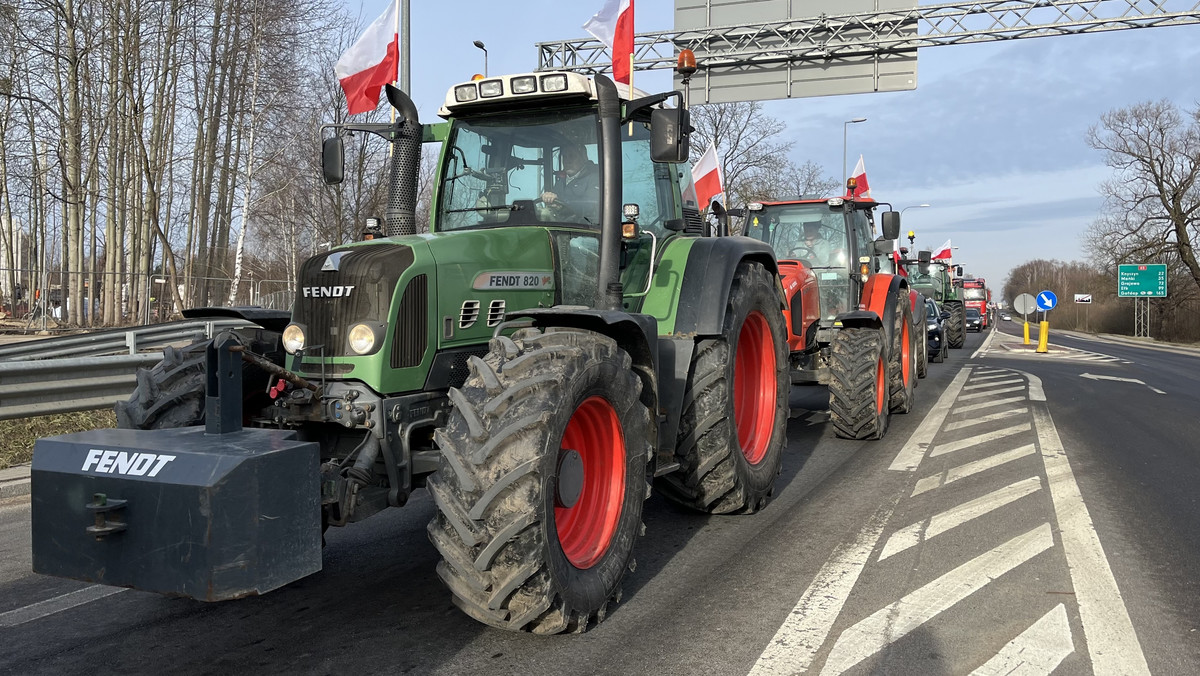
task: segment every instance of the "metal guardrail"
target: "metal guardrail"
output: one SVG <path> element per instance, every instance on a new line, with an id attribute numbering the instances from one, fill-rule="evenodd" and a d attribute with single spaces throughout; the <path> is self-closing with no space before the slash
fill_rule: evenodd
<path id="1" fill-rule="evenodd" d="M 193 342 L 214 337 L 217 332 L 227 329 L 255 326 L 244 320 L 223 318 L 225 319 L 186 320 L 127 329 L 113 329 L 73 335 L 31 340 L 0 346 L 0 362 L 23 360 L 55 359 L 125 353 L 132 356 L 146 349 L 160 349 L 164 346 L 179 342 Z"/>
<path id="2" fill-rule="evenodd" d="M 0 420 L 5 420 L 43 415 L 105 408 L 128 398 L 135 386 L 137 370 L 142 367 L 151 367 L 163 359 L 160 353 L 82 358 L 52 359 L 37 361 L 0 362 Z"/>

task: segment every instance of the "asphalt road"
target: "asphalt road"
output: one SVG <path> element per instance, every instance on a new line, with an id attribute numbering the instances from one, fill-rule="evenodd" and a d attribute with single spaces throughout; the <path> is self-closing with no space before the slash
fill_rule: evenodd
<path id="1" fill-rule="evenodd" d="M 328 534 L 324 571 L 262 597 L 212 605 L 43 577 L 29 573 L 27 503 L 0 504 L 0 673 L 169 673 L 734 674 L 1200 673 L 1197 502 L 1200 357 L 1052 336 L 1052 353 L 1038 356 L 1000 334 L 969 334 L 967 345 L 919 382 L 917 411 L 894 418 L 883 441 L 853 442 L 835 439 L 827 420 L 824 388 L 795 389 L 788 444 L 775 502 L 755 516 L 712 517 L 681 511 L 655 494 L 646 507 L 647 532 L 637 548 L 637 568 L 626 577 L 624 602 L 603 624 L 584 635 L 541 637 L 504 632 L 479 625 L 456 609 L 433 571 L 437 556 L 424 531 L 434 508 L 422 491 L 406 507 Z M 1082 373 L 1144 381 L 1083 378 Z"/>

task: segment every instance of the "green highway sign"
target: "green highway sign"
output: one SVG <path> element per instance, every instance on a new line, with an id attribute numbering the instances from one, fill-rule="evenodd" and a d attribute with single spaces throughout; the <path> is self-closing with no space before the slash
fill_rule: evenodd
<path id="1" fill-rule="evenodd" d="M 1118 266 L 1118 297 L 1167 297 L 1167 277 L 1165 264 L 1123 264 Z"/>

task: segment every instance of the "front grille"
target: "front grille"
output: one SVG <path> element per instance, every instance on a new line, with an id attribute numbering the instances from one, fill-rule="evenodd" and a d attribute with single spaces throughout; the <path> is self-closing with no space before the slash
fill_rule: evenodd
<path id="1" fill-rule="evenodd" d="M 356 356 L 349 349 L 345 335 L 349 328 L 359 322 L 386 322 L 397 283 L 403 272 L 413 264 L 414 256 L 411 247 L 395 244 L 380 244 L 333 252 L 311 258 L 302 265 L 299 276 L 300 285 L 292 320 L 305 326 L 311 355 L 321 353 L 316 348 L 323 346 L 324 356 Z"/>
<path id="2" fill-rule="evenodd" d="M 506 314 L 506 301 L 502 299 L 492 300 L 488 307 L 487 327 L 494 327 L 503 322 Z"/>
<path id="3" fill-rule="evenodd" d="M 428 291 L 427 276 L 423 274 L 414 277 L 408 284 L 403 294 L 395 324 L 391 361 L 392 368 L 406 368 L 420 365 L 427 347 L 428 331 Z"/>

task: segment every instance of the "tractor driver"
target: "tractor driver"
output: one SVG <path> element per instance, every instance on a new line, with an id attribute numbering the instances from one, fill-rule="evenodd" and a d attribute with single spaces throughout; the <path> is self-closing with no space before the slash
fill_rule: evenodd
<path id="1" fill-rule="evenodd" d="M 541 199 L 552 214 L 558 217 L 568 217 L 590 223 L 598 223 L 599 177 L 598 166 L 587 157 L 586 149 L 582 143 L 569 142 L 560 148 L 561 171 L 555 172 L 555 181 L 552 189 L 541 194 Z"/>
<path id="2" fill-rule="evenodd" d="M 826 239 L 823 235 L 820 221 L 810 221 L 803 223 L 801 241 L 793 248 L 793 252 L 807 259 L 815 267 L 826 267 L 837 264 L 835 246 Z"/>

